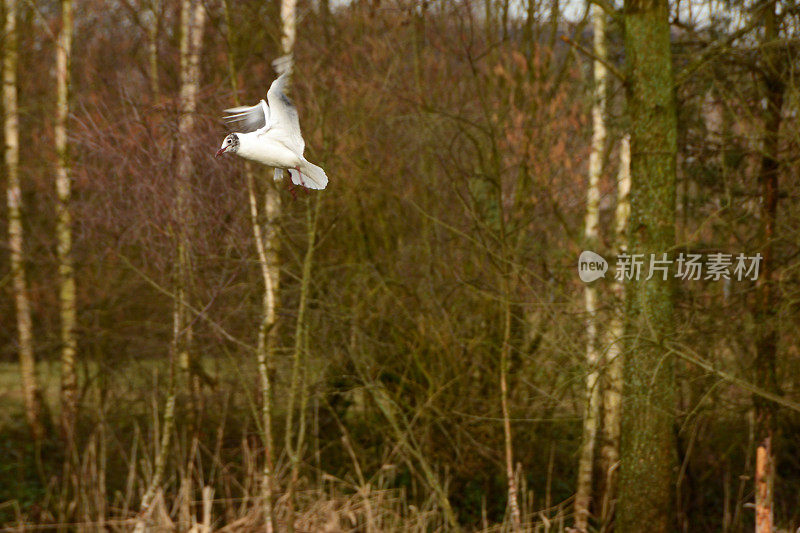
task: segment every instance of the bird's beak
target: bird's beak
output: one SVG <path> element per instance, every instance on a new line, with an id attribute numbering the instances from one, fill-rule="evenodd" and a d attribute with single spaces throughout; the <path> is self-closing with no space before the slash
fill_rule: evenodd
<path id="1" fill-rule="evenodd" d="M 226 148 L 224 147 L 218 150 L 215 155 L 215 158 L 217 158 L 226 152 Z"/>

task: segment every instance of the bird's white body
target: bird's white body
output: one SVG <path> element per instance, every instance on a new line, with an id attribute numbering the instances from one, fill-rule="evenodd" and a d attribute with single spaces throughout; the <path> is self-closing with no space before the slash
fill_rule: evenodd
<path id="1" fill-rule="evenodd" d="M 226 111 L 229 115 L 224 119 L 230 123 L 240 123 L 246 131 L 241 133 L 233 133 L 227 136 L 218 152 L 217 156 L 227 152 L 234 153 L 244 158 L 275 168 L 275 180 L 283 179 L 283 170 L 288 171 L 294 184 L 314 189 L 324 189 L 329 181 L 323 169 L 307 161 L 303 155 L 305 143 L 301 135 L 297 110 L 284 92 L 287 81 L 287 72 L 272 83 L 267 94 L 268 103 L 262 100 L 254 106 L 233 108 Z"/>
<path id="2" fill-rule="evenodd" d="M 296 168 L 301 165 L 305 158 L 297 154 L 278 140 L 275 139 L 271 136 L 269 131 L 263 133 L 255 132 L 237 134 L 240 144 L 236 154 L 244 158 L 258 162 L 271 167 L 287 170 Z"/>

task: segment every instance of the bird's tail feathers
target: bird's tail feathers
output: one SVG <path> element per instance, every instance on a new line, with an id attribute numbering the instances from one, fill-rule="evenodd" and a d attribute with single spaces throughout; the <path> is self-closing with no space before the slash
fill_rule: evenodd
<path id="1" fill-rule="evenodd" d="M 324 170 L 320 167 L 304 160 L 299 167 L 302 176 L 298 176 L 294 168 L 289 170 L 293 183 L 297 185 L 301 185 L 307 188 L 320 190 L 325 189 L 328 183 L 328 178 Z"/>

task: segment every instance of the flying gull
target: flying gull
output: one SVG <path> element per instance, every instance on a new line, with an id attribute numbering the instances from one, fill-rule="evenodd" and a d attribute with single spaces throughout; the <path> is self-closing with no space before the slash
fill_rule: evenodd
<path id="1" fill-rule="evenodd" d="M 224 140 L 215 157 L 228 153 L 234 153 L 241 157 L 261 163 L 274 168 L 276 181 L 282 180 L 284 171 L 288 171 L 294 184 L 311 189 L 324 189 L 329 181 L 323 169 L 307 161 L 303 155 L 305 144 L 301 134 L 297 110 L 285 93 L 288 72 L 284 72 L 272 83 L 267 93 L 267 101 L 261 100 L 257 105 L 237 107 L 225 110 L 226 115 L 223 119 L 229 124 L 236 124 L 243 131 L 229 134 Z"/>

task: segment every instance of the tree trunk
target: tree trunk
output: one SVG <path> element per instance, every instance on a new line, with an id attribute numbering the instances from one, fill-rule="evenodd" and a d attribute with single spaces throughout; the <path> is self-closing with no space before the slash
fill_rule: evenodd
<path id="1" fill-rule="evenodd" d="M 254 177 L 249 164 L 247 174 L 248 188 L 251 211 L 251 220 L 264 282 L 263 315 L 258 332 L 257 349 L 257 357 L 261 388 L 262 404 L 261 417 L 265 456 L 262 474 L 262 496 L 264 501 L 265 531 L 271 533 L 274 529 L 273 523 L 272 488 L 273 456 L 271 379 L 270 375 L 275 345 L 277 317 L 276 311 L 277 305 L 279 268 L 277 262 L 277 253 L 271 253 L 277 250 L 268 244 L 277 244 L 276 218 L 270 218 L 270 211 L 274 211 L 274 206 L 267 205 L 267 221 L 264 228 L 265 240 L 259 227 Z M 277 194 L 271 194 L 267 199 L 278 198 Z"/>
<path id="2" fill-rule="evenodd" d="M 178 244 L 176 289 L 175 289 L 177 308 L 175 318 L 178 322 L 176 329 L 178 336 L 178 364 L 192 404 L 191 409 L 193 413 L 197 408 L 198 384 L 193 372 L 190 351 L 192 336 L 192 329 L 188 309 L 189 289 L 191 285 L 191 269 L 189 231 L 191 224 L 191 212 L 189 206 L 189 194 L 194 167 L 191 155 L 191 149 L 197 97 L 200 81 L 200 52 L 205 21 L 205 8 L 199 0 L 183 0 L 181 10 L 181 34 L 180 49 L 181 79 L 177 136 L 178 142 L 178 157 L 176 181 L 176 219 Z"/>
<path id="3" fill-rule="evenodd" d="M 597 287 L 588 282 L 584 287 L 586 322 L 586 364 L 588 371 L 586 381 L 586 409 L 583 421 L 583 435 L 578 467 L 577 487 L 574 507 L 575 515 L 575 529 L 582 532 L 587 530 L 592 493 L 595 447 L 599 421 L 600 397 L 599 375 L 600 371 L 597 338 Z M 599 209 L 599 182 L 602 174 L 603 158 L 606 140 L 605 114 L 607 81 L 606 68 L 600 60 L 594 60 L 594 99 L 592 112 L 593 122 L 593 131 L 589 167 L 589 177 L 585 223 L 585 249 L 596 251 L 598 243 Z M 598 5 L 591 5 L 594 39 L 594 53 L 600 59 L 606 59 L 605 26 L 605 13 Z"/>
<path id="4" fill-rule="evenodd" d="M 514 458 L 509 399 L 508 376 L 510 363 L 511 345 L 511 329 L 512 315 L 509 276 L 506 271 L 502 282 L 504 286 L 503 319 L 503 335 L 500 358 L 500 379 L 501 409 L 503 422 L 505 466 L 507 482 L 507 490 L 508 506 L 511 518 L 512 531 L 516 532 L 521 530 L 521 513 L 518 498 L 518 490 L 514 468 Z"/>
<path id="5" fill-rule="evenodd" d="M 263 227 L 260 222 L 255 175 L 252 164 L 245 162 L 245 170 L 250 208 L 251 225 L 264 287 L 262 315 L 258 331 L 256 351 L 261 390 L 261 417 L 264 458 L 261 485 L 266 533 L 272 533 L 274 529 L 272 482 L 274 464 L 273 453 L 272 418 L 272 386 L 270 373 L 272 368 L 276 336 L 278 294 L 279 284 L 278 227 L 280 211 L 280 198 L 274 186 L 268 185 L 265 201 L 265 219 Z M 232 39 L 232 29 L 230 0 L 225 0 L 224 5 L 227 35 L 229 42 L 228 64 L 235 104 L 240 105 L 238 94 L 238 75 L 234 54 L 230 47 Z"/>
<path id="6" fill-rule="evenodd" d="M 764 134 L 759 179 L 761 189 L 762 249 L 762 261 L 758 284 L 756 355 L 754 363 L 755 384 L 770 391 L 777 391 L 776 362 L 777 346 L 776 313 L 779 303 L 779 297 L 774 279 L 775 266 L 774 253 L 775 231 L 779 190 L 779 134 L 785 86 L 781 72 L 779 49 L 775 46 L 763 46 L 762 53 L 764 88 L 767 105 L 764 114 Z M 770 533 L 773 528 L 774 441 L 775 419 L 775 404 L 757 395 L 754 396 L 757 454 L 755 482 L 756 510 L 756 533 Z M 763 8 L 764 43 L 770 43 L 778 38 L 778 25 L 775 1 Z"/>
<path id="7" fill-rule="evenodd" d="M 623 282 L 614 280 L 611 290 L 614 302 L 605 337 L 603 400 L 603 418 L 600 459 L 601 471 L 604 477 L 602 481 L 601 530 L 608 528 L 614 513 L 615 484 L 619 460 L 623 379 L 623 364 L 622 347 L 624 331 L 623 304 L 626 296 Z M 619 168 L 617 188 L 617 204 L 615 212 L 615 245 L 611 257 L 627 251 L 628 220 L 630 212 L 629 192 L 630 188 L 630 138 L 625 135 L 620 144 Z"/>
<path id="8" fill-rule="evenodd" d="M 283 54 L 288 55 L 293 54 L 296 37 L 296 0 L 281 0 L 280 14 L 281 20 L 281 50 Z"/>
<path id="9" fill-rule="evenodd" d="M 177 197 L 176 220 L 178 227 L 178 247 L 177 258 L 178 266 L 176 274 L 173 307 L 173 336 L 171 348 L 170 382 L 165 409 L 161 440 L 156 456 L 154 474 L 142 499 L 139 518 L 134 531 L 140 533 L 147 530 L 146 522 L 151 506 L 163 480 L 175 420 L 176 388 L 175 363 L 176 359 L 191 394 L 193 391 L 189 353 L 189 344 L 191 340 L 191 331 L 187 298 L 190 268 L 188 257 L 188 237 L 187 226 L 189 222 L 188 202 L 189 184 L 194 168 L 191 156 L 191 138 L 200 80 L 199 58 L 205 21 L 205 8 L 200 0 L 183 0 L 181 4 L 181 64 L 180 111 L 177 135 L 178 142 Z"/>
<path id="10" fill-rule="evenodd" d="M 74 445 L 74 430 L 77 413 L 78 392 L 75 364 L 77 350 L 76 327 L 76 289 L 72 253 L 71 208 L 71 183 L 69 162 L 68 137 L 69 98 L 73 23 L 72 0 L 62 0 L 62 24 L 56 51 L 57 104 L 55 128 L 55 141 L 57 156 L 56 181 L 57 197 L 57 247 L 59 266 L 59 290 L 61 333 L 61 428 L 63 440 L 70 450 Z"/>
<path id="11" fill-rule="evenodd" d="M 161 8 L 160 0 L 151 0 L 149 9 L 152 17 L 147 22 L 147 40 L 149 77 L 151 92 L 154 100 L 157 101 L 159 94 L 159 79 L 158 46 L 159 27 Z"/>
<path id="12" fill-rule="evenodd" d="M 674 468 L 673 429 L 674 389 L 673 362 L 661 344 L 674 332 L 671 278 L 657 274 L 646 281 L 647 263 L 644 275 L 628 284 L 626 308 L 626 331 L 629 341 L 624 362 L 625 407 L 622 426 L 620 486 L 616 530 L 622 533 L 646 530 L 653 533 L 673 530 Z M 626 0 L 624 13 L 627 72 L 627 110 L 631 127 L 631 212 L 629 234 L 629 254 L 643 254 L 646 262 L 652 253 L 658 258 L 672 250 L 675 238 L 676 124 L 674 85 L 670 45 L 669 8 L 666 0 Z"/>
<path id="13" fill-rule="evenodd" d="M 5 31 L 3 55 L 3 93 L 5 158 L 7 189 L 8 226 L 11 272 L 16 312 L 21 380 L 26 416 L 34 441 L 38 447 L 43 437 L 44 429 L 42 422 L 42 399 L 36 375 L 32 325 L 24 259 L 24 239 L 22 219 L 22 197 L 19 176 L 19 125 L 17 95 L 17 74 L 18 58 L 16 20 L 17 16 L 17 0 L 5 0 Z"/>
<path id="14" fill-rule="evenodd" d="M 755 491 L 756 506 L 755 521 L 755 529 L 756 533 L 772 533 L 774 516 L 773 507 L 774 463 L 771 446 L 771 437 L 767 436 L 758 446 L 756 452 Z"/>
<path id="15" fill-rule="evenodd" d="M 280 296 L 279 288 L 280 274 L 279 251 L 279 232 L 278 228 L 281 212 L 280 197 L 275 185 L 268 185 L 265 200 L 265 220 L 263 233 L 255 230 L 258 226 L 258 217 L 254 183 L 249 179 L 248 184 L 254 235 L 257 245 L 264 283 L 263 314 L 258 334 L 258 362 L 262 396 L 262 420 L 264 437 L 265 457 L 263 472 L 262 487 L 265 506 L 265 531 L 269 533 L 273 532 L 272 504 L 273 441 L 272 430 L 272 390 L 270 374 L 274 366 L 273 359 L 277 342 L 278 322 L 277 310 Z"/>
<path id="16" fill-rule="evenodd" d="M 306 207 L 307 217 L 308 247 L 303 263 L 303 272 L 301 280 L 301 289 L 295 333 L 295 338 L 286 421 L 285 446 L 291 465 L 290 476 L 287 486 L 288 522 L 288 531 L 294 531 L 294 492 L 299 473 L 300 461 L 304 431 L 304 410 L 307 398 L 305 383 L 301 378 L 306 374 L 300 370 L 306 358 L 306 344 L 307 326 L 305 316 L 310 279 L 310 272 L 313 256 L 319 199 L 317 199 L 312 222 L 310 202 Z M 276 60 L 273 64 L 279 73 L 294 71 L 294 60 L 293 56 L 296 37 L 296 0 L 281 0 L 280 8 L 281 28 L 280 46 L 283 57 Z M 277 232 L 273 230 L 265 251 L 272 256 L 268 262 L 265 274 L 271 279 L 270 285 L 277 289 L 278 273 L 278 249 Z M 268 187 L 266 201 L 267 219 L 274 221 L 280 216 L 280 204 L 275 187 Z M 300 396 L 301 410 L 298 428 L 294 427 L 294 410 L 298 394 Z M 291 179 L 288 172 L 283 172 L 284 179 Z M 265 298 L 265 305 L 269 306 L 269 300 Z M 275 298 L 272 298 L 273 306 L 273 314 Z"/>

